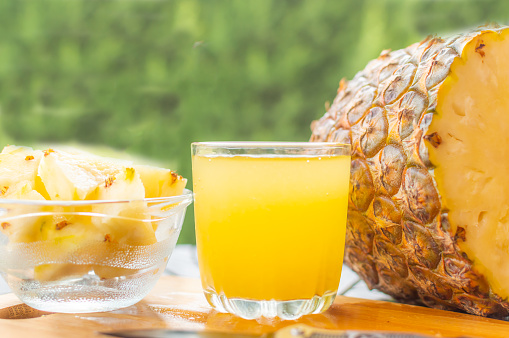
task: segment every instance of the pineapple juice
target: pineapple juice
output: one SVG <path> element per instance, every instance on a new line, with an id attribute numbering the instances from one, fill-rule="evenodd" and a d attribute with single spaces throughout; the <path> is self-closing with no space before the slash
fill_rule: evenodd
<path id="1" fill-rule="evenodd" d="M 229 156 L 193 156 L 196 233 L 201 279 L 205 292 L 225 296 L 229 299 L 270 300 L 282 301 L 311 298 L 336 292 L 339 284 L 343 257 L 349 185 L 350 156 L 336 156 L 254 157 L 243 155 Z"/>

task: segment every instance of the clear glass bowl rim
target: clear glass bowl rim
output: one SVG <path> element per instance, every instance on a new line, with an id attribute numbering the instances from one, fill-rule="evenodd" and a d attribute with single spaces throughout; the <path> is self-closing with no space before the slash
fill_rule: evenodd
<path id="1" fill-rule="evenodd" d="M 11 199 L 0 199 L 0 206 L 8 204 L 9 205 L 20 205 L 43 206 L 80 206 L 102 204 L 129 203 L 139 201 L 154 203 L 162 203 L 171 204 L 184 203 L 188 204 L 192 202 L 193 198 L 193 192 L 188 189 L 184 189 L 183 193 L 179 195 L 167 197 L 147 198 L 143 199 L 107 200 L 68 200 L 33 200 Z"/>

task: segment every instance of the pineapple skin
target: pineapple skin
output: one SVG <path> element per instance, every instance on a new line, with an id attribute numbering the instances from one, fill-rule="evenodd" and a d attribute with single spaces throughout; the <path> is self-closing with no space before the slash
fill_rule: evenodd
<path id="1" fill-rule="evenodd" d="M 371 62 L 349 82 L 341 80 L 337 96 L 324 116 L 311 124 L 312 134 L 310 141 L 318 142 L 331 141 L 352 144 L 352 162 L 348 220 L 346 238 L 345 261 L 367 284 L 369 288 L 381 290 L 399 300 L 445 310 L 461 310 L 473 314 L 500 318 L 508 316 L 509 303 L 494 292 L 486 277 L 481 274 L 458 244 L 464 237 L 460 227 L 451 227 L 447 210 L 443 208 L 428 150 L 440 143 L 440 139 L 427 131 L 436 112 L 438 91 L 450 72 L 452 62 L 461 55 L 466 45 L 479 35 L 490 31 L 499 32 L 508 27 L 482 27 L 474 31 L 446 39 L 429 37 L 423 41 L 397 51 L 383 51 L 379 57 Z"/>

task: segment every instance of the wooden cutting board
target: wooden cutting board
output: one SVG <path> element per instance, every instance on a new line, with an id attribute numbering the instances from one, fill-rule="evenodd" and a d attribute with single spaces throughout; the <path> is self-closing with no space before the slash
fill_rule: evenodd
<path id="1" fill-rule="evenodd" d="M 323 314 L 305 316 L 296 321 L 284 321 L 277 319 L 245 320 L 232 315 L 219 313 L 211 309 L 201 292 L 200 280 L 187 278 L 165 276 L 158 283 L 152 292 L 142 301 L 134 306 L 111 312 L 87 314 L 55 314 L 38 311 L 23 304 L 12 294 L 0 295 L 0 338 L 33 336 L 38 338 L 49 337 L 107 337 L 97 332 L 125 329 L 158 328 L 163 327 L 182 330 L 203 330 L 254 333 L 260 334 L 277 330 L 286 326 L 301 323 L 320 328 L 335 329 L 374 330 L 412 332 L 438 337 L 509 337 L 509 322 L 463 314 L 395 303 L 338 296 L 333 306 Z"/>

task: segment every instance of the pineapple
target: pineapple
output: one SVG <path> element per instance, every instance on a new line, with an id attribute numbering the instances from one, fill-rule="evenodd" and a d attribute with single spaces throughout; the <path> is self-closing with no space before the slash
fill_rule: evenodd
<path id="1" fill-rule="evenodd" d="M 90 217 L 82 216 L 71 216 L 59 214 L 58 211 L 64 212 L 69 211 L 77 212 L 71 208 L 57 207 L 53 207 L 53 211 L 56 215 L 44 217 L 38 230 L 39 240 L 46 241 L 47 245 L 51 247 L 51 254 L 60 260 L 64 261 L 73 256 L 80 257 L 81 255 L 75 253 L 81 251 L 85 247 L 93 247 L 93 244 L 104 240 L 104 236 L 101 230 L 92 225 L 90 221 Z M 34 270 L 34 276 L 37 281 L 50 281 L 84 275 L 93 270 L 93 264 L 60 263 L 37 265 Z M 87 256 L 96 260 L 100 260 L 105 254 L 96 250 L 93 251 L 87 250 Z"/>
<path id="2" fill-rule="evenodd" d="M 1 230 L 9 236 L 10 241 L 16 243 L 21 242 L 28 243 L 39 240 L 39 230 L 43 221 L 43 217 L 33 217 L 21 217 L 28 214 L 39 212 L 41 208 L 37 206 L 28 206 L 20 206 L 12 207 L 8 215 L 11 219 L 1 222 Z M 33 189 L 30 181 L 21 181 L 12 185 L 11 185 L 3 195 L 0 195 L 0 199 L 17 199 L 37 201 L 38 200 L 46 200 L 40 193 Z"/>
<path id="3" fill-rule="evenodd" d="M 68 152 L 60 150 L 46 149 L 39 165 L 38 174 L 41 178 L 49 195 L 52 200 L 75 200 L 94 199 L 95 196 L 90 196 L 100 184 L 104 183 L 106 179 L 121 172 L 123 167 L 116 162 L 107 159 L 89 155 L 81 152 Z"/>
<path id="4" fill-rule="evenodd" d="M 115 176 L 109 177 L 104 184 L 98 187 L 96 194 L 97 200 L 117 200 L 126 199 L 130 202 L 110 204 L 99 204 L 93 206 L 93 212 L 105 215 L 107 217 L 92 217 L 92 221 L 105 232 L 105 238 L 106 252 L 115 252 L 117 256 L 120 251 L 125 251 L 123 255 L 129 257 L 129 249 L 126 250 L 122 244 L 135 245 L 151 245 L 157 242 L 154 229 L 152 223 L 145 221 L 151 218 L 148 209 L 147 202 L 143 200 L 145 197 L 145 188 L 138 172 L 133 168 L 126 168 Z M 129 269 L 117 267 L 94 265 L 94 271 L 102 278 L 111 278 L 119 276 L 126 276 L 137 272 L 137 269 Z"/>
<path id="5" fill-rule="evenodd" d="M 132 162 L 101 157 L 73 149 L 58 150 L 48 149 L 43 152 L 26 147 L 6 146 L 0 155 L 0 199 L 42 200 L 48 199 L 65 201 L 76 200 L 90 200 L 91 204 L 69 205 L 17 205 L 7 206 L 9 221 L 3 222 L 0 230 L 9 237 L 9 244 L 39 242 L 51 249 L 49 253 L 53 258 L 53 263 L 37 265 L 34 269 L 34 279 L 41 281 L 51 281 L 78 276 L 94 272 L 102 278 L 111 278 L 130 275 L 138 270 L 100 264 L 106 261 L 110 262 L 113 256 L 128 261 L 138 246 L 147 246 L 157 243 L 155 232 L 157 221 L 152 222 L 149 208 L 145 197 L 163 197 L 182 193 L 186 180 L 172 171 L 148 166 L 133 166 Z M 49 212 L 51 214 L 25 218 L 14 218 L 27 213 L 36 211 Z M 79 257 L 78 262 L 66 263 L 75 260 Z M 126 201 L 110 203 L 106 201 Z M 104 201 L 99 203 L 94 200 Z"/>
<path id="6" fill-rule="evenodd" d="M 132 168 L 125 168 L 122 172 L 115 176 L 111 176 L 104 184 L 98 187 L 96 194 L 98 200 L 130 200 L 129 202 L 108 204 L 109 203 L 97 204 L 92 207 L 92 212 L 104 215 L 107 217 L 92 217 L 92 222 L 105 231 L 105 236 L 108 235 L 109 241 L 114 241 L 122 244 L 137 245 L 147 245 L 154 244 L 156 240 L 153 228 L 151 223 L 142 221 L 150 218 L 148 211 L 147 203 L 143 201 L 145 194 L 145 189 L 139 174 Z"/>
<path id="7" fill-rule="evenodd" d="M 174 196 L 182 194 L 184 188 L 187 182 L 187 180 L 173 171 L 166 169 L 144 165 L 135 165 L 133 168 L 138 172 L 145 187 L 145 197 L 148 198 L 165 197 Z"/>
<path id="8" fill-rule="evenodd" d="M 0 154 L 0 189 L 2 194 L 5 194 L 11 185 L 25 181 L 31 184 L 31 186 L 45 198 L 49 199 L 48 194 L 40 178 L 37 174 L 38 167 L 43 154 L 41 150 L 34 150 L 29 147 L 25 147 L 10 145 L 3 148 L 2 152 Z"/>
<path id="9" fill-rule="evenodd" d="M 44 200 L 47 192 L 40 178 L 37 174 L 38 165 L 43 155 L 41 151 L 33 149 L 29 147 L 22 147 L 11 145 L 4 147 L 0 155 L 0 198 L 5 199 Z M 10 219 L 2 223 L 1 230 L 9 236 L 12 242 L 24 242 L 26 243 L 38 240 L 38 228 L 40 225 L 41 217 L 19 217 L 31 213 L 35 213 L 41 210 L 36 206 L 18 206 L 12 208 L 9 212 Z"/>
<path id="10" fill-rule="evenodd" d="M 463 311 L 483 316 L 504 317 L 509 314 L 509 166 L 509 121 L 507 93 L 509 89 L 509 29 L 505 27 L 482 27 L 474 31 L 446 39 L 430 38 L 402 50 L 384 51 L 351 81 L 341 80 L 336 98 L 323 117 L 312 123 L 311 141 L 336 141 L 352 143 L 351 185 L 345 254 L 345 262 L 364 279 L 369 287 L 381 290 L 400 300 L 415 301 L 437 308 Z"/>
<path id="11" fill-rule="evenodd" d="M 44 240 L 55 240 L 63 256 L 68 256 L 80 248 L 83 244 L 91 241 L 102 242 L 102 253 L 95 252 L 95 257 L 106 256 L 114 251 L 118 254 L 116 244 L 141 245 L 149 245 L 156 242 L 152 224 L 141 221 L 147 218 L 147 206 L 143 199 L 145 195 L 145 189 L 139 176 L 134 169 L 123 167 L 130 162 L 121 162 L 111 159 L 104 158 L 78 151 L 51 150 L 46 150 L 39 166 L 39 173 L 52 199 L 59 200 L 135 200 L 127 203 L 101 203 L 88 206 L 89 210 L 79 210 L 103 215 L 89 217 L 73 216 L 74 220 L 61 215 L 59 220 L 54 219 L 46 223 L 47 228 L 41 227 Z M 47 264 L 36 269 L 36 279 L 41 280 L 51 280 L 70 276 L 66 270 L 73 274 L 83 274 L 93 269 L 101 278 L 108 278 L 128 274 L 123 269 L 98 265 L 77 265 L 70 269 L 67 264 Z M 59 224 L 66 224 L 65 228 L 59 230 Z M 102 259 L 96 259 L 99 263 Z"/>

